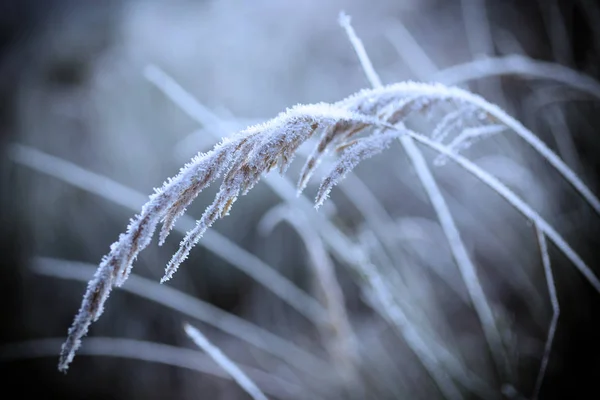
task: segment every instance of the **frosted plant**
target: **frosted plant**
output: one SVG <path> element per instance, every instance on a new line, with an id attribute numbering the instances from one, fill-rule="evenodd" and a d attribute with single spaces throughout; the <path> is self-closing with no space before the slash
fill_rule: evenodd
<path id="1" fill-rule="evenodd" d="M 478 283 L 476 275 L 451 216 L 415 142 L 431 148 L 441 154 L 437 162 L 453 161 L 489 186 L 535 224 L 550 287 L 552 281 L 548 256 L 545 247 L 545 238 L 550 239 L 600 293 L 600 281 L 568 244 L 544 219 L 500 182 L 459 154 L 478 140 L 507 131 L 514 132 L 542 156 L 583 196 L 596 212 L 600 212 L 600 201 L 571 170 L 530 131 L 498 107 L 467 91 L 443 85 L 406 82 L 383 86 L 371 67 L 365 69 L 374 87 L 332 104 L 299 105 L 291 108 L 266 123 L 255 125 L 225 139 L 210 151 L 197 156 L 153 194 L 103 260 L 90 284 L 61 353 L 59 369 L 66 371 L 91 323 L 99 317 L 112 288 L 124 284 L 139 252 L 149 244 L 158 225 L 162 223 L 159 235 L 159 245 L 164 243 L 175 224 L 198 194 L 212 183 L 220 179 L 220 187 L 213 202 L 188 232 L 167 266 L 162 282 L 169 280 L 207 230 L 216 220 L 225 216 L 239 196 L 248 193 L 264 174 L 277 167 L 282 175 L 291 163 L 300 146 L 316 135 L 317 143 L 302 169 L 298 185 L 299 193 L 303 190 L 326 153 L 335 149 L 340 156 L 322 180 L 316 199 L 317 208 L 325 201 L 332 188 L 363 160 L 379 154 L 398 138 L 411 159 L 435 208 L 465 282 L 469 286 L 470 296 L 483 324 L 488 326 L 487 334 L 493 352 L 503 345 L 494 339 L 495 322 Z M 414 332 L 392 295 L 393 290 L 371 263 L 358 266 L 369 302 L 383 314 L 384 318 L 401 330 L 404 336 L 414 338 L 411 347 L 448 398 L 460 398 L 460 391 L 444 370 L 437 367 L 442 349 L 430 349 L 418 339 L 421 335 Z M 429 136 L 408 129 L 406 124 L 415 114 L 435 123 Z M 536 395 L 541 384 L 558 316 L 558 305 L 553 297 L 555 311 L 536 388 Z M 346 28 L 361 59 L 367 56 L 358 38 L 350 31 L 348 19 L 341 18 L 341 22 Z M 450 357 L 444 356 L 443 364 L 455 363 Z M 442 143 L 453 134 L 457 135 L 447 144 Z M 447 370 L 460 370 L 458 365 Z"/>
<path id="2" fill-rule="evenodd" d="M 488 103 L 480 97 L 458 88 L 453 88 L 438 84 L 403 82 L 375 89 L 364 90 L 337 103 L 295 106 L 266 123 L 250 127 L 234 136 L 225 139 L 210 152 L 196 156 L 191 162 L 182 168 L 177 176 L 168 180 L 154 193 L 143 207 L 141 213 L 131 221 L 126 232 L 111 247 L 111 251 L 102 261 L 94 277 L 90 282 L 82 303 L 62 350 L 59 369 L 66 370 L 90 324 L 99 318 L 111 289 L 122 284 L 127 278 L 136 257 L 149 243 L 158 224 L 163 223 L 160 235 L 161 244 L 166 239 L 175 221 L 202 190 L 222 176 L 222 182 L 215 199 L 180 244 L 180 248 L 167 265 L 163 281 L 169 280 L 205 231 L 219 218 L 225 216 L 239 195 L 246 194 L 259 180 L 262 175 L 277 166 L 283 173 L 292 161 L 299 146 L 317 133 L 320 137 L 312 156 L 306 162 L 299 185 L 302 189 L 326 151 L 336 146 L 342 146 L 342 152 L 337 164 L 322 182 L 317 199 L 318 205 L 322 202 L 331 188 L 347 172 L 362 160 L 384 150 L 394 138 L 410 133 L 401 123 L 413 113 L 420 113 L 433 106 L 446 102 L 455 102 L 479 107 L 493 126 L 501 124 L 516 131 L 525 128 L 496 107 Z M 599 201 L 564 164 L 559 164 L 566 168 L 565 177 L 595 204 Z M 597 278 L 589 270 L 586 275 L 596 288 L 600 288 Z M 552 152 L 551 161 L 562 163 Z"/>
<path id="3" fill-rule="evenodd" d="M 258 181 L 263 174 L 278 165 L 282 173 L 291 162 L 298 147 L 319 130 L 323 130 L 323 136 L 337 139 L 343 135 L 350 135 L 368 127 L 386 128 L 398 135 L 399 131 L 374 116 L 361 114 L 341 105 L 319 104 L 293 107 L 272 120 L 249 128 L 215 146 L 213 150 L 205 154 L 200 154 L 184 167 L 176 177 L 167 181 L 161 189 L 157 189 L 143 208 L 141 213 L 132 220 L 127 230 L 111 247 L 111 251 L 102 261 L 94 278 L 90 283 L 61 354 L 60 369 L 65 371 L 91 322 L 96 320 L 102 313 L 104 303 L 113 287 L 121 285 L 127 278 L 133 262 L 141 250 L 148 245 L 158 224 L 163 223 L 158 242 L 163 243 L 177 219 L 200 192 L 219 177 L 223 176 L 221 186 L 213 204 L 209 206 L 194 228 L 188 232 L 179 249 L 167 266 L 163 282 L 170 278 L 208 227 L 217 219 L 226 215 L 239 195 L 247 193 Z M 357 157 L 366 157 L 365 152 L 357 151 Z M 352 153 L 354 146 L 349 146 L 345 152 Z"/>

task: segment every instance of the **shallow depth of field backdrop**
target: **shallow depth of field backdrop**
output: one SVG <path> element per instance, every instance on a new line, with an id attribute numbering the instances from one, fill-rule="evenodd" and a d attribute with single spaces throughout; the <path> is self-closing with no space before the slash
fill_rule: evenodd
<path id="1" fill-rule="evenodd" d="M 347 266 L 332 257 L 350 326 L 359 346 L 358 358 L 339 362 L 328 354 L 327 337 L 299 313 L 218 254 L 251 254 L 321 301 L 324 297 L 311 265 L 319 233 L 308 214 L 319 213 L 371 256 L 374 264 L 392 266 L 386 280 L 404 282 L 395 294 L 427 344 L 432 331 L 442 345 L 478 376 L 486 390 L 460 389 L 466 398 L 500 398 L 504 382 L 495 369 L 488 347 L 433 209 L 400 145 L 364 162 L 354 171 L 378 201 L 383 210 L 361 210 L 341 187 L 334 188 L 330 199 L 320 210 L 295 209 L 281 200 L 264 181 L 236 203 L 230 215 L 210 228 L 240 247 L 212 239 L 197 246 L 171 282 L 156 286 L 182 235 L 175 232 L 161 248 L 155 241 L 140 255 L 133 272 L 156 284 L 138 290 L 163 300 L 180 298 L 164 289 L 175 289 L 261 327 L 335 366 L 350 361 L 357 370 L 351 382 L 321 380 L 242 340 L 251 334 L 239 331 L 237 337 L 152 300 L 120 289 L 113 292 L 103 315 L 86 336 L 92 351 L 121 353 L 124 357 L 79 354 L 65 376 L 56 370 L 60 344 L 80 303 L 87 278 L 150 193 L 199 151 L 208 151 L 220 137 L 273 117 L 296 103 L 334 102 L 370 85 L 337 16 L 345 10 L 383 82 L 453 80 L 446 68 L 475 61 L 458 72 L 476 79 L 452 82 L 483 96 L 522 122 L 563 159 L 596 194 L 600 151 L 600 99 L 563 83 L 508 69 L 500 74 L 491 71 L 521 57 L 560 64 L 593 78 L 600 78 L 600 7 L 592 0 L 380 0 L 134 1 L 32 1 L 7 1 L 0 5 L 0 180 L 1 329 L 0 380 L 4 392 L 68 399 L 148 399 L 171 398 L 242 399 L 248 396 L 215 365 L 186 336 L 181 325 L 188 320 L 234 361 L 251 368 L 249 375 L 276 393 L 269 398 L 443 399 L 431 374 L 399 334 L 374 312 Z M 436 154 L 423 150 L 453 214 L 495 314 L 514 373 L 511 385 L 525 398 L 534 390 L 552 310 L 534 226 L 491 190 L 450 162 L 434 163 Z M 600 218 L 550 166 L 509 130 L 478 141 L 461 153 L 504 182 L 550 222 L 598 275 Z M 600 295 L 553 245 L 548 247 L 561 309 L 554 343 L 539 398 L 597 398 L 600 373 Z M 203 105 L 196 119 L 176 104 L 156 83 L 165 73 Z M 153 362 L 156 357 L 194 366 L 194 353 L 177 353 L 175 347 L 193 350 L 209 371 L 204 372 Z M 197 218 L 215 195 L 214 187 L 199 196 L 187 213 Z M 364 216 L 385 214 L 377 235 Z M 286 176 L 295 183 L 301 163 L 295 162 Z M 131 339 L 139 342 L 92 341 L 101 337 Z M 304 192 L 310 200 L 316 195 L 316 179 Z M 266 226 L 278 217 L 292 216 L 298 229 L 285 220 Z M 80 274 L 84 280 L 66 279 L 60 273 Z M 151 347 L 150 342 L 174 347 Z"/>

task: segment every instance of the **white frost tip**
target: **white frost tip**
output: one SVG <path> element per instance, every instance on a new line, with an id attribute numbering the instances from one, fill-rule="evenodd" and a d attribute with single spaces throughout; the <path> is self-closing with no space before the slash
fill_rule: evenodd
<path id="1" fill-rule="evenodd" d="M 345 13 L 345 11 L 341 10 L 338 17 L 338 22 L 341 27 L 345 27 L 349 25 L 351 22 L 351 17 Z"/>

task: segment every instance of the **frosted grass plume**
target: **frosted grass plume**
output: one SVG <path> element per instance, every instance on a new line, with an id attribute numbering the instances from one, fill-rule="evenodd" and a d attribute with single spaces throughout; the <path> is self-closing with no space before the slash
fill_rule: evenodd
<path id="1" fill-rule="evenodd" d="M 334 148 L 341 154 L 330 172 L 323 178 L 316 200 L 317 207 L 323 203 L 334 186 L 361 161 L 385 150 L 395 138 L 408 133 L 403 123 L 413 112 L 428 116 L 433 108 L 439 105 L 452 105 L 458 108 L 475 108 L 479 109 L 478 127 L 504 125 L 515 132 L 550 162 L 588 201 L 596 211 L 600 211 L 600 202 L 568 167 L 527 129 L 500 109 L 479 96 L 458 88 L 437 84 L 403 82 L 374 89 L 363 90 L 341 101 L 331 104 L 296 105 L 267 122 L 250 127 L 222 141 L 207 153 L 199 154 L 181 169 L 178 175 L 168 180 L 152 195 L 139 214 L 131 220 L 126 232 L 111 246 L 109 254 L 103 258 L 94 277 L 89 283 L 80 308 L 70 329 L 60 355 L 59 370 L 66 371 L 90 325 L 100 317 L 105 303 L 113 287 L 122 285 L 126 281 L 136 257 L 150 242 L 158 225 L 162 223 L 158 244 L 164 243 L 176 221 L 201 191 L 222 177 L 220 187 L 213 202 L 181 242 L 179 248 L 167 265 L 162 282 L 169 280 L 207 229 L 218 219 L 226 216 L 239 196 L 248 193 L 264 174 L 277 167 L 280 173 L 284 173 L 293 160 L 299 147 L 315 135 L 319 136 L 316 146 L 302 169 L 297 190 L 302 191 L 324 155 Z M 445 138 L 444 127 L 438 126 L 436 134 Z"/>

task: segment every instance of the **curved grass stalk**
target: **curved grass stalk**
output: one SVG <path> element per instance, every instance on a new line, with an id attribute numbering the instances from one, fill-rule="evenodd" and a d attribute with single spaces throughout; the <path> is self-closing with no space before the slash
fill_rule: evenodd
<path id="1" fill-rule="evenodd" d="M 600 82 L 591 77 L 559 64 L 535 60 L 519 55 L 508 55 L 510 56 L 496 57 L 476 60 L 448 68 L 439 72 L 433 76 L 433 80 L 439 82 L 450 85 L 458 84 L 472 80 L 501 75 L 520 75 L 549 80 L 563 84 L 587 94 L 600 101 Z M 600 203 L 595 195 L 581 183 L 575 174 L 557 157 L 553 157 L 551 151 L 534 135 L 528 133 L 520 127 L 516 132 L 525 140 L 561 173 L 582 195 L 595 211 L 600 215 Z"/>
<path id="2" fill-rule="evenodd" d="M 194 186 L 196 181 L 195 174 L 207 170 L 203 168 L 210 163 L 219 162 L 218 156 L 231 149 L 235 152 L 241 152 L 238 166 L 233 166 L 226 179 L 237 179 L 235 174 L 245 174 L 251 171 L 253 175 L 248 177 L 250 185 L 246 190 L 254 184 L 262 172 L 276 165 L 273 155 L 283 154 L 289 163 L 289 158 L 306 136 L 306 129 L 311 136 L 315 122 L 310 125 L 296 125 L 305 118 L 315 120 L 327 127 L 335 126 L 342 121 L 348 121 L 348 127 L 352 129 L 353 124 L 390 129 L 390 125 L 370 115 L 389 105 L 394 98 L 404 98 L 418 94 L 425 99 L 436 98 L 452 98 L 475 103 L 483 101 L 467 92 L 438 85 L 430 85 L 410 83 L 402 83 L 374 90 L 365 90 L 347 99 L 330 106 L 320 105 L 309 107 L 298 107 L 290 110 L 267 124 L 249 128 L 236 137 L 225 141 L 212 152 L 201 156 L 185 167 L 177 178 L 167 182 L 164 188 L 152 197 L 150 204 L 157 204 L 158 200 L 167 202 L 165 207 L 173 207 L 175 199 L 187 190 L 184 186 L 190 183 L 184 180 L 191 179 Z M 360 267 L 360 263 L 366 259 L 359 248 L 348 246 L 346 237 L 336 237 L 334 232 L 330 238 L 338 243 L 336 254 L 351 265 Z M 206 218 L 216 218 L 215 211 L 221 209 L 220 213 L 224 215 L 231 204 L 229 196 L 236 192 L 225 191 L 218 200 L 206 214 Z M 568 255 L 592 282 L 594 278 L 577 261 L 578 257 L 573 253 Z M 546 226 L 539 224 L 548 237 L 556 243 L 560 240 Z M 101 275 L 98 279 L 106 279 L 109 284 L 113 283 L 111 276 Z M 157 212 L 147 204 L 142 213 Z M 146 223 L 144 217 L 138 217 L 134 224 Z M 255 169 L 245 169 L 247 165 L 258 162 Z M 122 251 L 124 244 L 119 244 L 112 251 Z M 138 228 L 143 225 L 131 225 L 130 234 Z M 323 138 L 328 140 L 330 130 L 325 130 Z M 92 316 L 97 317 L 99 309 L 94 309 Z M 275 153 L 265 153 L 266 149 L 271 149 Z M 336 131 L 338 135 L 343 135 L 345 131 Z M 127 243 L 128 235 L 121 239 Z M 194 199 L 188 197 L 185 201 L 189 202 Z M 117 257 L 119 253 L 115 253 L 110 257 Z M 484 106 L 492 113 L 490 106 Z M 269 141 L 264 141 L 263 137 L 268 137 Z M 236 181 L 238 185 L 246 181 Z M 353 151 L 351 146 L 346 152 Z M 406 129 L 402 128 L 403 132 L 408 133 Z M 152 233 L 144 231 L 146 235 Z M 105 297 L 98 300 L 104 301 Z M 330 232 L 322 232 L 326 235 Z M 124 260 L 129 262 L 131 258 Z M 121 258 L 110 258 L 116 260 Z"/>
<path id="3" fill-rule="evenodd" d="M 40 173 L 46 174 L 86 191 L 92 193 L 131 210 L 138 210 L 148 199 L 143 194 L 104 176 L 91 172 L 65 160 L 50 155 L 24 145 L 12 144 L 12 151 L 9 156 L 16 162 L 31 168 Z M 324 309 L 311 297 L 299 289 L 291 282 L 255 256 L 240 247 L 224 236 L 214 231 L 209 231 L 205 237 L 202 244 L 205 248 L 250 276 L 308 319 L 316 323 L 322 320 L 325 313 Z M 174 226 L 174 230 L 184 234 L 195 225 L 193 219 L 184 214 L 180 219 L 180 223 Z"/>
<path id="4" fill-rule="evenodd" d="M 219 117 L 201 103 L 189 92 L 184 88 L 172 77 L 156 65 L 150 64 L 144 69 L 144 77 L 157 88 L 187 115 L 200 124 L 206 127 L 206 132 L 209 134 L 217 141 L 229 135 L 231 131 L 227 130 Z M 296 199 L 297 191 L 292 183 L 286 177 L 273 175 L 274 176 L 266 176 L 264 180 L 269 187 L 279 196 L 287 201 L 295 203 L 302 201 L 306 204 L 311 203 L 307 198 Z"/>
<path id="5" fill-rule="evenodd" d="M 100 265 L 95 278 L 91 281 L 62 353 L 60 368 L 66 369 L 90 324 L 98 318 L 111 289 L 125 281 L 139 252 L 148 245 L 158 224 L 163 222 L 160 240 L 164 240 L 176 221 L 200 192 L 214 181 L 221 179 L 220 188 L 213 203 L 208 207 L 194 228 L 189 231 L 166 268 L 164 280 L 169 279 L 210 226 L 218 219 L 227 215 L 234 202 L 253 188 L 263 175 L 278 166 L 283 172 L 291 162 L 298 148 L 318 132 L 320 138 L 302 173 L 299 186 L 304 187 L 323 155 L 332 147 L 343 146 L 343 151 L 336 165 L 322 181 L 317 204 L 324 200 L 330 188 L 359 162 L 384 150 L 393 138 L 414 136 L 402 123 L 413 111 L 427 115 L 427 110 L 437 105 L 449 103 L 479 107 L 486 123 L 504 123 L 536 149 L 592 204 L 599 201 L 565 164 L 528 130 L 497 107 L 466 91 L 437 84 L 423 84 L 406 82 L 360 92 L 334 104 L 299 105 L 291 108 L 266 123 L 250 127 L 224 140 L 208 153 L 200 154 L 184 167 L 176 177 L 165 182 L 142 208 L 141 214 L 135 217 Z M 330 245 L 335 256 L 352 266 L 359 275 L 365 275 L 364 267 L 371 264 L 364 252 L 336 229 L 331 222 L 322 220 L 318 227 Z M 600 285 L 594 275 L 572 250 L 568 256 L 594 285 Z M 538 223 L 549 239 L 556 243 L 561 239 L 551 227 Z M 564 241 L 557 244 L 564 251 L 569 248 Z M 369 133 L 366 137 L 356 138 L 363 133 Z"/>
<path id="6" fill-rule="evenodd" d="M 519 55 L 500 56 L 474 60 L 438 71 L 431 80 L 448 85 L 454 85 L 473 80 L 502 75 L 520 75 L 549 80 L 560 83 L 578 90 L 600 100 L 600 83 L 591 77 L 559 64 L 535 60 Z"/>
<path id="7" fill-rule="evenodd" d="M 440 84 L 429 84 L 409 82 L 405 83 L 395 84 L 384 87 L 380 93 L 383 99 L 393 97 L 403 98 L 417 95 L 426 99 L 430 102 L 435 101 L 449 100 L 474 106 L 487 114 L 492 123 L 496 124 L 499 122 L 505 125 L 513 131 L 559 172 L 568 183 L 573 186 L 595 211 L 600 215 L 600 200 L 566 164 L 536 136 L 528 129 L 497 106 L 488 102 L 479 96 L 457 87 L 450 87 Z"/>
<path id="8" fill-rule="evenodd" d="M 94 173 L 61 159 L 22 145 L 13 145 L 10 157 L 16 162 L 33 169 L 38 172 L 52 176 L 74 186 L 102 197 L 114 203 L 133 210 L 139 209 L 139 205 L 146 201 L 146 197 L 140 193 L 103 176 Z M 203 246 L 230 263 L 256 280 L 269 290 L 276 294 L 285 302 L 312 321 L 318 324 L 322 321 L 326 313 L 321 305 L 255 256 L 247 252 L 223 236 L 213 231 L 209 231 L 203 241 Z M 194 221 L 184 214 L 173 228 L 183 233 L 194 227 Z"/>
<path id="9" fill-rule="evenodd" d="M 185 315 L 213 326 L 274 356 L 304 372 L 317 377 L 323 377 L 327 375 L 328 367 L 324 361 L 290 342 L 243 319 L 222 310 L 210 304 L 177 290 L 142 277 L 132 274 L 126 284 L 121 287 L 122 290 L 160 304 Z M 56 278 L 87 282 L 93 275 L 95 268 L 85 263 L 41 257 L 36 257 L 31 268 L 35 273 Z"/>
<path id="10" fill-rule="evenodd" d="M 156 65 L 148 65 L 144 71 L 144 76 L 175 104 L 191 118 L 199 123 L 208 127 L 207 131 L 217 140 L 228 134 L 224 129 L 222 122 L 219 117 L 201 103 L 172 77 Z M 365 183 L 353 174 L 348 174 L 344 183 L 340 186 L 347 198 L 363 215 L 366 221 L 385 245 L 385 249 L 393 256 L 396 251 L 395 243 L 389 240 L 391 236 L 389 231 L 386 227 L 391 219 L 387 212 Z M 297 189 L 284 177 L 273 175 L 267 175 L 263 179 L 279 197 L 290 204 L 302 209 L 312 222 L 317 225 L 325 243 L 338 254 L 346 252 L 350 240 L 323 215 L 312 212 L 312 204 L 304 195 L 297 196 Z M 311 153 L 300 147 L 296 153 L 309 158 Z M 331 167 L 330 163 L 323 161 L 322 166 L 325 170 Z M 328 207 L 332 203 L 325 203 L 324 207 Z M 329 210 L 325 208 L 323 211 L 327 214 Z"/>
<path id="11" fill-rule="evenodd" d="M 218 348 L 209 341 L 200 331 L 189 324 L 185 322 L 184 329 L 187 335 L 191 338 L 193 342 L 205 352 L 224 370 L 225 370 L 240 387 L 255 400 L 268 400 L 266 396 L 250 378 L 232 361 Z"/>
<path id="12" fill-rule="evenodd" d="M 303 197 L 290 196 L 291 186 L 286 180 L 273 176 L 266 176 L 265 179 L 270 186 L 280 197 L 301 210 L 308 216 L 315 216 L 310 218 L 323 240 L 334 253 L 341 262 L 351 266 L 356 270 L 360 271 L 360 262 L 368 257 L 336 227 L 326 218 L 321 217 L 312 211 L 312 205 Z M 188 92 L 171 77 L 157 67 L 152 66 L 145 71 L 145 76 L 186 113 L 200 123 L 219 128 L 218 117 L 213 114 L 200 103 Z M 388 249 L 394 249 L 394 244 L 389 240 L 391 236 L 385 231 L 383 222 L 387 213 L 363 182 L 357 178 L 351 177 L 352 181 L 345 185 L 343 189 L 349 199 L 365 214 L 365 218 L 379 235 L 384 243 L 388 245 Z M 299 148 L 297 153 L 303 153 Z M 218 130 L 210 132 L 218 133 Z M 351 184 L 359 184 L 352 187 Z"/>
<path id="13" fill-rule="evenodd" d="M 224 379 L 231 380 L 231 376 L 226 373 L 207 356 L 198 351 L 160 343 L 122 338 L 100 337 L 92 337 L 87 340 L 80 350 L 80 354 L 84 355 L 122 358 L 163 364 L 187 369 Z M 56 350 L 63 342 L 63 338 L 46 338 L 6 344 L 0 346 L 0 361 L 7 362 L 56 356 Z M 243 370 L 267 392 L 278 398 L 302 400 L 306 398 L 307 389 L 280 378 L 273 374 L 252 367 L 239 365 Z"/>
<path id="14" fill-rule="evenodd" d="M 259 223 L 258 229 L 264 235 L 268 235 L 280 222 L 286 222 L 297 232 L 305 246 L 310 260 L 308 264 L 312 267 L 318 288 L 317 292 L 321 294 L 328 314 L 327 322 L 320 327 L 326 346 L 335 365 L 337 365 L 343 377 L 348 380 L 356 380 L 356 369 L 358 362 L 357 342 L 346 311 L 344 295 L 335 274 L 335 268 L 318 233 L 311 226 L 305 217 L 296 213 L 289 205 L 277 205 L 264 215 Z"/>
<path id="15" fill-rule="evenodd" d="M 518 211 L 529 220 L 533 221 L 541 232 L 556 245 L 559 250 L 569 259 L 598 293 L 600 293 L 600 281 L 591 269 L 570 246 L 560 234 L 539 214 L 507 187 L 497 179 L 464 157 L 449 150 L 443 145 L 432 141 L 425 136 L 414 132 L 407 133 L 415 140 L 432 149 L 446 156 L 493 190 L 495 192 L 506 200 Z"/>

